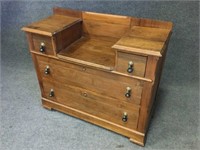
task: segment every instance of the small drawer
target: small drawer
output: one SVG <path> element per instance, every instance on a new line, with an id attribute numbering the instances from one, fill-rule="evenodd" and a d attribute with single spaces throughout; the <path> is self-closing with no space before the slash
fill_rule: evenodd
<path id="1" fill-rule="evenodd" d="M 145 72 L 147 57 L 143 56 L 142 56 L 131 54 L 121 52 L 117 52 L 117 58 L 116 69 L 119 73 L 120 72 L 131 75 L 137 76 L 144 77 L 145 73 Z"/>
<path id="2" fill-rule="evenodd" d="M 52 43 L 51 37 L 40 35 L 36 34 L 32 34 L 33 48 L 34 51 L 37 52 L 38 52 L 49 55 L 54 55 Z"/>

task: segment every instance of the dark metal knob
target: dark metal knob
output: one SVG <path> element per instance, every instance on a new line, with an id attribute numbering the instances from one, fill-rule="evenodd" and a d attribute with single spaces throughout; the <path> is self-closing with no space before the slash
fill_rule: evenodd
<path id="1" fill-rule="evenodd" d="M 49 95 L 50 97 L 54 97 L 54 91 L 55 90 L 51 89 Z"/>
<path id="2" fill-rule="evenodd" d="M 128 87 L 126 89 L 125 97 L 130 98 L 131 94 L 131 89 L 132 88 Z"/>
<path id="3" fill-rule="evenodd" d="M 128 73 L 132 73 L 133 71 L 133 62 L 131 61 L 128 62 L 128 67 L 127 71 Z"/>
<path id="4" fill-rule="evenodd" d="M 50 67 L 48 66 L 46 66 L 44 73 L 47 75 L 50 73 Z"/>
<path id="5" fill-rule="evenodd" d="M 40 47 L 40 52 L 43 52 L 41 53 L 45 52 L 45 43 L 41 42 Z"/>
<path id="6" fill-rule="evenodd" d="M 128 118 L 128 114 L 125 112 L 124 112 L 122 117 L 122 121 L 125 122 L 127 122 Z"/>

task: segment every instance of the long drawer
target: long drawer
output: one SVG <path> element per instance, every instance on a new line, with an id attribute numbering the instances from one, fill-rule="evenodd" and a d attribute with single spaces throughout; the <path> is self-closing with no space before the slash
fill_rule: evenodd
<path id="1" fill-rule="evenodd" d="M 43 97 L 57 102 L 65 105 L 85 112 L 96 116 L 109 121 L 123 126 L 131 129 L 135 129 L 137 126 L 139 111 L 139 106 L 138 106 L 124 102 L 116 102 L 116 100 L 99 94 L 85 89 L 53 81 L 47 80 L 49 79 L 44 79 L 43 82 L 43 88 L 44 92 Z M 127 120 L 122 120 L 124 116 L 125 116 Z"/>
<path id="2" fill-rule="evenodd" d="M 87 89 L 94 92 L 113 98 L 118 99 L 125 101 L 129 103 L 137 104 L 139 105 L 140 103 L 143 85 L 143 81 L 138 80 L 130 78 L 124 77 L 120 75 L 113 74 L 81 66 L 55 60 L 55 59 L 46 58 L 46 57 L 37 56 L 37 58 L 40 70 L 41 75 L 43 78 L 47 78 L 70 85 L 76 86 L 82 88 Z M 48 69 L 48 73 L 44 72 Z"/>

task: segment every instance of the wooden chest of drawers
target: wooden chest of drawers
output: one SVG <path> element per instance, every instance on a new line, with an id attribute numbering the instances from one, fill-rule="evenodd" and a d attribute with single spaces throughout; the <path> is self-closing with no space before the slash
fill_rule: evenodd
<path id="1" fill-rule="evenodd" d="M 47 18 L 22 28 L 22 30 L 26 32 L 29 44 L 29 48 L 32 55 L 41 91 L 42 99 L 42 104 L 45 108 L 57 110 L 111 130 L 128 137 L 133 142 L 144 146 L 148 126 L 152 111 L 166 53 L 168 44 L 172 29 L 172 23 L 168 22 L 122 16 L 96 13 L 79 11 L 60 8 L 53 8 L 54 14 Z"/>

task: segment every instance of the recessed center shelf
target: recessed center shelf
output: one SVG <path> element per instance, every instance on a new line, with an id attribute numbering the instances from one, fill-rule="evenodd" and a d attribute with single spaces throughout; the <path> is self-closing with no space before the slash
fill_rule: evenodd
<path id="1" fill-rule="evenodd" d="M 77 62 L 81 63 L 79 62 L 81 61 L 90 65 L 98 66 L 98 67 L 106 69 L 111 70 L 114 68 L 115 64 L 115 49 L 112 48 L 112 46 L 120 39 L 111 37 L 95 36 L 82 36 L 81 38 L 63 50 L 60 51 L 57 55 L 59 58 Z"/>

